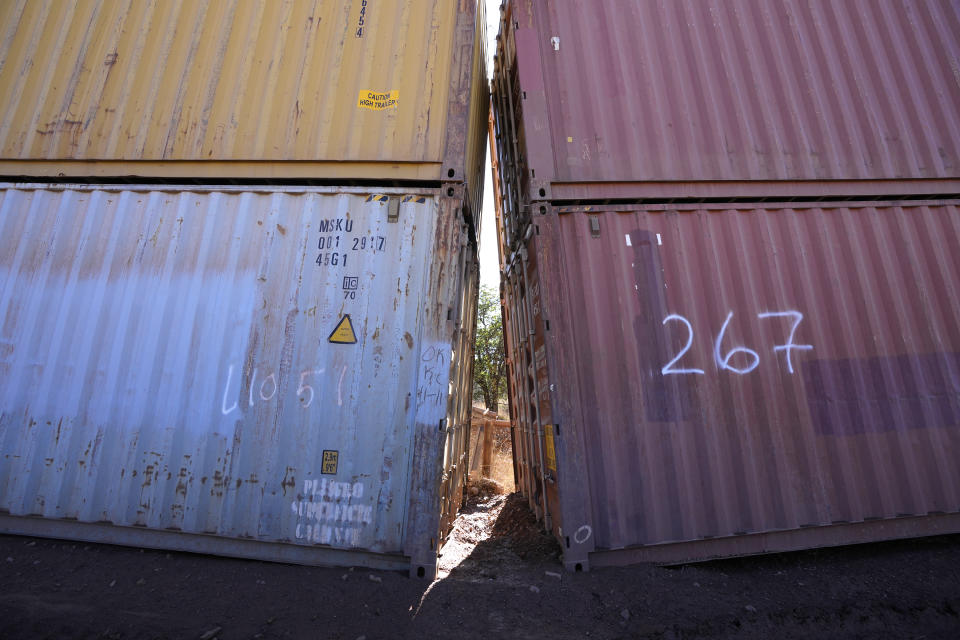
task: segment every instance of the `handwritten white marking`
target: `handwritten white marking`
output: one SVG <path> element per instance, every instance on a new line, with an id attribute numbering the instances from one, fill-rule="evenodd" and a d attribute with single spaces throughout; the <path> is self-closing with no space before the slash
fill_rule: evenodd
<path id="1" fill-rule="evenodd" d="M 759 355 L 754 351 L 743 346 L 737 346 L 730 350 L 725 356 L 721 356 L 721 347 L 723 338 L 734 312 L 730 311 L 716 339 L 714 353 L 716 363 L 721 370 L 726 369 L 742 375 L 752 371 L 759 365 Z M 745 353 L 753 357 L 753 361 L 748 367 L 739 368 L 729 364 L 730 360 L 737 353 Z"/>
<path id="2" fill-rule="evenodd" d="M 251 408 L 254 404 L 253 399 L 253 389 L 255 385 L 257 373 L 257 369 L 254 368 L 249 388 L 249 405 Z"/>
<path id="3" fill-rule="evenodd" d="M 318 370 L 308 370 L 301 372 L 300 379 L 300 383 L 297 390 L 297 396 L 300 396 L 307 388 L 310 392 L 310 400 L 304 404 L 304 408 L 308 408 L 316 396 L 312 386 L 304 384 L 305 377 L 311 374 L 316 374 L 318 375 L 324 373 L 324 369 Z"/>
<path id="4" fill-rule="evenodd" d="M 724 355 L 722 349 L 723 339 L 734 314 L 731 310 L 726 318 L 714 344 L 714 360 L 719 370 L 729 370 L 742 376 L 756 369 L 761 358 L 757 352 L 744 346 L 735 346 Z M 794 374 L 791 351 L 806 351 L 813 350 L 813 344 L 795 344 L 796 331 L 804 318 L 803 312 L 795 310 L 761 312 L 756 316 L 761 319 L 772 318 L 790 318 L 792 322 L 786 344 L 774 345 L 773 350 L 775 354 L 780 351 L 786 352 L 786 360 L 789 373 Z M 680 321 L 686 326 L 689 334 L 687 343 L 675 357 L 660 370 L 663 375 L 680 374 L 704 374 L 702 369 L 674 369 L 674 365 L 690 350 L 693 340 L 693 327 L 687 319 L 677 314 L 671 314 L 662 321 L 663 325 L 672 320 Z M 745 353 L 752 361 L 744 367 L 736 367 L 729 362 L 738 353 Z"/>
<path id="5" fill-rule="evenodd" d="M 445 353 L 449 351 L 449 347 L 444 344 L 427 347 L 421 356 L 420 373 L 419 378 L 420 382 L 417 392 L 417 400 L 418 406 L 430 406 L 439 407 L 446 396 L 446 379 L 448 374 L 447 359 Z"/>
<path id="6" fill-rule="evenodd" d="M 625 234 L 626 244 L 628 247 L 632 246 L 632 244 L 631 239 L 629 234 Z"/>
<path id="7" fill-rule="evenodd" d="M 793 310 L 778 312 L 766 312 L 758 314 L 758 318 L 765 318 L 788 317 L 793 319 L 794 321 L 791 327 L 787 343 L 783 345 L 776 345 L 773 352 L 781 351 L 785 351 L 789 374 L 794 374 L 791 358 L 791 350 L 796 350 L 805 351 L 812 350 L 813 346 L 808 344 L 802 345 L 794 344 L 794 339 L 797 328 L 804 317 L 800 311 Z"/>
<path id="8" fill-rule="evenodd" d="M 588 525 L 583 525 L 576 531 L 573 537 L 575 543 L 582 544 L 588 541 L 592 535 L 592 528 Z"/>
<path id="9" fill-rule="evenodd" d="M 695 368 L 687 369 L 672 369 L 673 365 L 677 363 L 692 346 L 693 338 L 693 329 L 691 323 L 684 317 L 677 314 L 671 314 L 663 320 L 662 325 L 666 325 L 666 323 L 673 320 L 678 321 L 684 324 L 688 331 L 688 339 L 685 345 L 672 361 L 666 364 L 661 370 L 662 375 L 698 374 L 704 376 L 704 370 Z"/>
<path id="10" fill-rule="evenodd" d="M 248 401 L 249 408 L 255 406 L 258 395 L 261 402 L 273 400 L 278 396 L 280 390 L 276 372 L 272 372 L 262 381 L 258 387 L 256 383 L 259 369 L 255 368 L 250 374 L 249 382 Z M 296 394 L 300 399 L 303 408 L 309 408 L 316 396 L 316 392 L 313 386 L 306 381 L 309 375 L 321 375 L 325 373 L 325 369 L 316 369 L 301 371 Z M 234 365 L 228 365 L 228 372 L 221 403 L 221 411 L 222 415 L 228 415 L 239 408 L 237 400 L 228 408 L 227 404 L 230 394 L 234 369 Z M 342 386 L 348 366 L 344 365 L 340 372 L 337 389 L 337 405 L 342 407 Z M 241 371 L 240 385 L 241 389 L 243 384 Z"/>
<path id="11" fill-rule="evenodd" d="M 261 384 L 259 393 L 261 400 L 268 401 L 274 397 L 277 393 L 278 387 L 275 374 L 271 373 Z M 264 388 L 269 380 L 272 382 L 272 390 L 269 396 L 264 396 Z"/>
<path id="12" fill-rule="evenodd" d="M 238 403 L 234 402 L 233 406 L 228 409 L 227 410 L 226 405 L 230 384 L 232 379 L 233 367 L 231 364 L 228 370 L 228 376 L 224 391 L 221 409 L 223 415 L 227 415 L 238 408 Z"/>

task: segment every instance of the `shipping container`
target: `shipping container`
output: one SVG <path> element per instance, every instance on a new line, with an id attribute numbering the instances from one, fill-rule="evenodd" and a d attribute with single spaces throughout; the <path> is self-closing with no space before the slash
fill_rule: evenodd
<path id="1" fill-rule="evenodd" d="M 554 206 L 532 219 L 526 244 L 512 256 L 503 285 L 510 342 L 511 411 L 518 430 L 516 452 L 520 486 L 547 527 L 560 539 L 568 568 L 647 561 L 676 562 L 960 531 L 960 249 L 960 198 L 940 200 L 798 203 Z"/>
<path id="2" fill-rule="evenodd" d="M 454 179 L 469 182 L 471 196 L 479 193 L 486 131 L 485 4 L 476 0 L 319 1 L 225 0 L 210 3 L 103 0 L 40 2 L 18 1 L 0 2 L 0 176 L 97 177 L 128 176 L 165 179 L 323 180 L 340 185 L 352 181 L 433 181 Z"/>
<path id="3" fill-rule="evenodd" d="M 728 201 L 739 198 L 924 195 L 960 192 L 960 4 L 955 0 L 788 1 L 778 0 L 597 0 L 592 2 L 509 0 L 503 3 L 492 87 L 500 163 L 508 178 L 503 185 L 510 246 L 531 202 L 701 198 Z"/>
<path id="4" fill-rule="evenodd" d="M 6 183 L 0 191 L 0 531 L 303 563 L 408 568 L 415 575 L 434 577 L 438 550 L 462 499 L 468 442 L 478 271 L 461 189 L 326 187 L 130 186 Z"/>
<path id="5" fill-rule="evenodd" d="M 960 475 L 952 458 L 960 447 L 960 276 L 958 233 L 960 226 L 960 4 L 953 0 L 846 2 L 599 0 L 595 2 L 504 0 L 491 87 L 503 309 L 518 484 L 543 523 L 560 541 L 568 569 L 643 561 L 674 562 L 960 531 Z"/>

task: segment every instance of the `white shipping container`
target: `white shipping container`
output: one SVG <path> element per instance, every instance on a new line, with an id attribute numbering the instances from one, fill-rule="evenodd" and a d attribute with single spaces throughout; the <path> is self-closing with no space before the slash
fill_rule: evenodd
<path id="1" fill-rule="evenodd" d="M 51 186 L 0 184 L 0 531 L 317 564 L 345 563 L 409 568 L 432 577 L 442 530 L 459 506 L 457 464 L 465 454 L 473 332 L 476 273 L 473 247 L 467 244 L 458 201 L 433 190 L 285 189 Z"/>

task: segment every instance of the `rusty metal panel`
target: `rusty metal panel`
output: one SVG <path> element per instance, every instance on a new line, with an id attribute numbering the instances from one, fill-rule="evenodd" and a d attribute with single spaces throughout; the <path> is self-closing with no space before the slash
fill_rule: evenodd
<path id="1" fill-rule="evenodd" d="M 452 528 L 463 500 L 469 472 L 469 445 L 472 420 L 472 393 L 459 393 L 450 407 L 444 447 L 444 470 L 441 505 L 442 509 L 439 536 L 445 540 Z M 457 334 L 451 342 L 452 360 L 450 379 L 455 388 L 465 390 L 473 388 L 474 347 L 477 317 L 477 305 L 479 293 L 479 266 L 473 246 L 463 242 L 460 251 L 460 269 L 463 285 L 458 302 L 459 315 Z"/>
<path id="2" fill-rule="evenodd" d="M 668 191 L 672 183 L 744 181 L 876 181 L 957 179 L 960 175 L 960 5 L 956 0 L 850 2 L 845 0 L 631 0 L 600 0 L 595 2 L 510 0 L 504 13 L 497 55 L 494 109 L 515 123 L 518 166 L 528 200 L 634 196 L 651 181 Z M 590 183 L 627 183 L 613 195 Z M 938 193 L 935 183 L 926 190 L 916 185 L 912 194 Z M 690 197 L 683 184 L 669 197 Z M 764 196 L 782 194 L 767 188 Z M 821 192 L 832 185 L 818 182 Z"/>
<path id="3" fill-rule="evenodd" d="M 567 564 L 589 564 L 591 555 L 602 554 L 604 563 L 662 557 L 672 561 L 848 542 L 944 532 L 942 515 L 960 512 L 960 346 L 960 201 L 861 202 L 857 203 L 637 205 L 555 208 L 533 218 L 528 250 L 535 260 L 515 260 L 508 270 L 507 305 L 514 316 L 531 295 L 534 339 L 546 343 L 547 381 L 556 453 L 558 495 L 548 509 L 562 516 L 561 538 Z M 529 410 L 537 392 L 522 374 L 513 376 L 512 404 Z M 837 526 L 911 518 L 909 527 L 861 526 L 837 534 Z M 539 442 L 518 450 L 520 468 L 535 466 Z M 514 341 L 510 358 L 536 372 L 533 357 Z M 670 544 L 669 554 L 659 556 L 653 546 Z M 733 537 L 731 544 L 694 544 Z"/>
<path id="4" fill-rule="evenodd" d="M 473 119 L 486 117 L 485 78 L 472 73 L 473 59 L 483 57 L 485 22 L 477 1 L 417 0 L 378 2 L 363 0 L 234 0 L 195 2 L 79 0 L 75 2 L 3 2 L 0 7 L 0 171 L 4 175 L 127 175 L 175 177 L 339 178 L 440 180 L 453 167 L 459 180 L 474 175 L 475 158 L 448 154 L 448 138 L 465 136 Z"/>
<path id="5" fill-rule="evenodd" d="M 428 270 L 423 312 L 422 340 L 428 347 L 421 355 L 414 438 L 410 503 L 413 514 L 407 521 L 407 543 L 404 550 L 411 560 L 411 572 L 419 576 L 435 577 L 438 549 L 449 530 L 465 489 L 472 388 L 472 367 L 479 275 L 474 244 L 469 239 L 469 225 L 461 215 L 463 202 L 455 198 L 440 197 L 433 254 Z"/>
<path id="6" fill-rule="evenodd" d="M 144 544 L 132 531 L 181 532 L 148 544 L 220 552 L 310 562 L 349 561 L 342 551 L 369 552 L 409 563 L 411 546 L 437 549 L 436 543 L 411 539 L 406 526 L 415 521 L 436 522 L 441 513 L 424 496 L 438 489 L 441 465 L 414 470 L 414 449 L 420 446 L 424 424 L 431 439 L 453 404 L 470 401 L 468 374 L 451 379 L 453 350 L 472 360 L 472 331 L 464 330 L 465 347 L 449 328 L 447 307 L 458 308 L 463 289 L 477 290 L 447 264 L 462 253 L 456 203 L 428 190 L 371 193 L 349 188 L 158 190 L 154 188 L 4 185 L 0 192 L 0 504 L 5 532 L 53 522 L 52 535 L 76 536 L 68 523 L 109 525 L 98 540 Z M 196 543 L 197 535 L 213 536 L 222 543 Z M 418 473 L 434 484 L 415 481 Z"/>

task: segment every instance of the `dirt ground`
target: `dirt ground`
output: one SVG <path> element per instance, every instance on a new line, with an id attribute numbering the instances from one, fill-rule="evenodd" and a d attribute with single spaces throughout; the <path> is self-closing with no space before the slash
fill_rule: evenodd
<path id="1" fill-rule="evenodd" d="M 431 583 L 394 572 L 294 566 L 186 554 L 0 535 L 0 638 L 189 638 L 206 640 L 244 638 L 485 638 L 960 638 L 960 536 L 953 536 L 724 561 L 673 569 L 646 565 L 573 574 L 561 570 L 558 546 L 538 529 L 521 495 L 503 496 L 482 491 L 470 498 L 441 557 L 441 578 Z"/>

